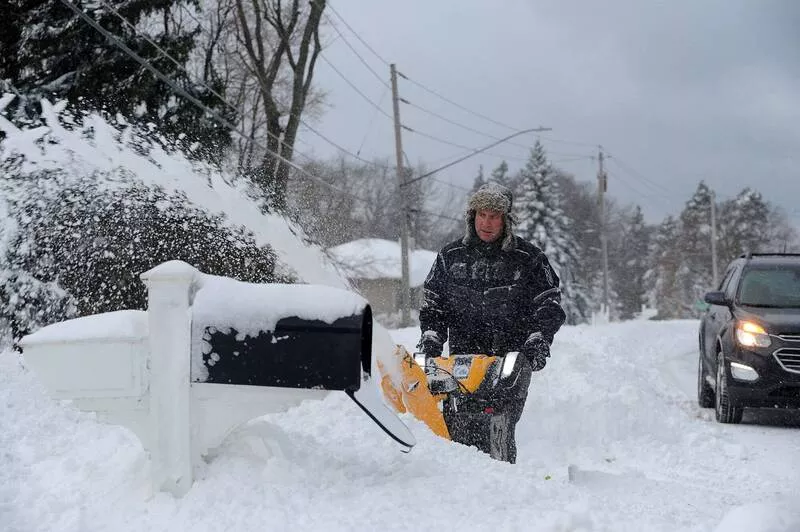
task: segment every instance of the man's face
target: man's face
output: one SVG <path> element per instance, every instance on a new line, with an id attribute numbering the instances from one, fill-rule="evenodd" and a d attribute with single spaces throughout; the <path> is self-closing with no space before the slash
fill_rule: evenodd
<path id="1" fill-rule="evenodd" d="M 475 229 L 477 234 L 481 240 L 488 243 L 493 242 L 501 236 L 503 229 L 503 215 L 501 212 L 489 210 L 480 210 L 476 212 L 475 221 Z"/>

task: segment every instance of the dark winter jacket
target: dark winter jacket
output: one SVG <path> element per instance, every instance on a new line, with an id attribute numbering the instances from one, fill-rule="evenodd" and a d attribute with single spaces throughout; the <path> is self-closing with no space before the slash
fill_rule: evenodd
<path id="1" fill-rule="evenodd" d="M 424 298 L 420 311 L 420 326 L 424 336 L 427 331 L 434 331 L 443 343 L 449 338 L 450 353 L 477 353 L 498 354 L 521 349 L 526 339 L 537 330 L 550 343 L 565 319 L 565 314 L 560 305 L 559 279 L 543 252 L 536 246 L 512 234 L 513 243 L 504 245 L 500 241 L 486 243 L 474 238 L 466 243 L 460 239 L 445 246 L 440 252 L 424 284 Z M 550 292 L 539 301 L 533 301 L 546 291 Z"/>

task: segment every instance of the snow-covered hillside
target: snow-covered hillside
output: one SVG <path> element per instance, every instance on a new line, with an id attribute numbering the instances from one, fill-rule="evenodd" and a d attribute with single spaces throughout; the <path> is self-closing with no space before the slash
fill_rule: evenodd
<path id="1" fill-rule="evenodd" d="M 518 464 L 499 463 L 469 448 L 436 438 L 418 421 L 405 417 L 419 444 L 405 455 L 343 394 L 334 394 L 322 402 L 308 403 L 288 413 L 255 420 L 232 435 L 205 466 L 191 491 L 181 500 L 162 493 L 148 499 L 147 461 L 138 439 L 122 428 L 98 424 L 91 416 L 49 399 L 17 353 L 0 353 L 0 529 L 12 531 L 75 531 L 426 530 L 643 531 L 800 531 L 800 420 L 767 413 L 746 417 L 742 426 L 717 425 L 710 410 L 699 409 L 694 398 L 696 321 L 673 322 L 633 322 L 596 327 L 565 327 L 557 336 L 550 365 L 534 378 L 527 407 L 518 427 Z M 266 427 L 281 428 L 279 456 L 266 459 L 260 449 L 277 443 L 261 439 Z M 418 333 L 411 329 L 392 332 L 396 340 L 412 348 Z"/>

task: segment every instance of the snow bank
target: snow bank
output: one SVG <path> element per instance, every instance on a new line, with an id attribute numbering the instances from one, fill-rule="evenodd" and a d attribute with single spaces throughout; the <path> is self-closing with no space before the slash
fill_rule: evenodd
<path id="1" fill-rule="evenodd" d="M 126 531 L 309 530 L 524 530 L 552 532 L 731 532 L 741 530 L 797 530 L 792 511 L 800 494 L 798 424 L 788 427 L 747 416 L 741 426 L 723 426 L 713 421 L 711 411 L 698 408 L 694 397 L 697 322 L 687 321 L 614 324 L 600 327 L 565 327 L 556 337 L 548 367 L 534 377 L 526 408 L 517 430 L 520 461 L 514 466 L 493 460 L 471 448 L 449 443 L 427 432 L 423 424 L 406 415 L 402 416 L 419 441 L 410 454 L 403 454 L 344 394 L 332 394 L 322 401 L 305 403 L 290 412 L 256 419 L 233 433 L 203 468 L 191 491 L 181 500 L 162 493 L 148 499 L 145 455 L 135 437 L 121 428 L 97 424 L 93 417 L 46 398 L 35 377 L 23 368 L 13 353 L 0 353 L 0 520 L 3 530 L 63 532 Z M 418 338 L 418 329 L 391 331 L 395 340 L 412 349 Z M 587 473 L 569 483 L 566 468 L 572 463 Z M 264 449 L 277 446 L 283 451 L 268 457 Z"/>
<path id="2" fill-rule="evenodd" d="M 800 531 L 800 496 L 792 503 L 759 503 L 740 506 L 730 511 L 724 518 L 714 532 L 795 532 Z"/>

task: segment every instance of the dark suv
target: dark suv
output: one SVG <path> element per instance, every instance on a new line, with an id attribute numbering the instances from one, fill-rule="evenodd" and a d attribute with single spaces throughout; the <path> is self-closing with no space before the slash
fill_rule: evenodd
<path id="1" fill-rule="evenodd" d="M 744 408 L 800 408 L 800 254 L 746 254 L 731 262 L 717 291 L 706 293 L 704 300 L 711 305 L 701 319 L 699 335 L 698 400 L 701 407 L 714 407 L 717 421 L 724 423 L 737 423 L 741 421 Z"/>

